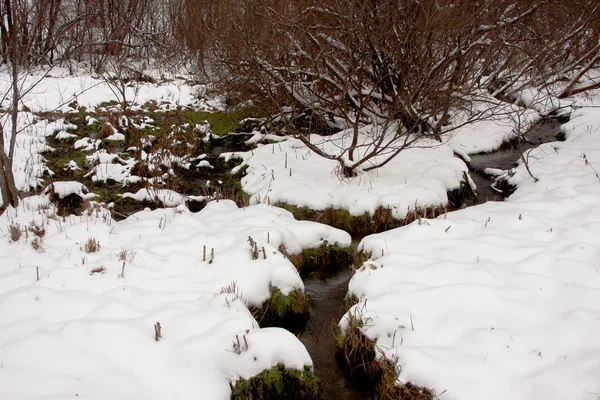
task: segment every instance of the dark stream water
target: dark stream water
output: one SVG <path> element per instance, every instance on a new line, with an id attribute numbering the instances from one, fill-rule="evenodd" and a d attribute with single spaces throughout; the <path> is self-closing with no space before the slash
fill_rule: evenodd
<path id="1" fill-rule="evenodd" d="M 304 280 L 306 293 L 311 297 L 312 309 L 307 326 L 300 338 L 312 357 L 316 375 L 321 379 L 322 394 L 321 399 L 342 400 L 377 399 L 375 391 L 359 387 L 336 361 L 335 336 L 337 332 L 336 327 L 344 313 L 343 306 L 351 274 L 350 268 L 341 265 L 341 270 L 327 279 L 309 278 Z M 547 119 L 537 123 L 526 133 L 524 141 L 504 145 L 500 150 L 490 153 L 471 155 L 470 174 L 477 186 L 478 198 L 465 199 L 464 205 L 469 206 L 480 204 L 490 201 L 503 201 L 503 195 L 489 188 L 494 179 L 482 173 L 487 167 L 507 170 L 515 166 L 520 157 L 521 153 L 542 143 L 560 140 L 560 122 L 554 119 Z M 358 245 L 360 238 L 352 242 L 354 246 Z"/>
<path id="2" fill-rule="evenodd" d="M 308 279 L 304 280 L 306 293 L 310 296 L 312 308 L 311 315 L 306 328 L 300 338 L 310 354 L 313 361 L 316 375 L 320 378 L 322 390 L 321 399 L 339 399 L 352 400 L 373 399 L 373 392 L 359 387 L 345 372 L 337 363 L 335 355 L 336 351 L 335 338 L 337 331 L 337 324 L 344 314 L 343 306 L 348 287 L 348 283 L 352 275 L 349 268 L 344 268 L 333 276 L 326 279 Z"/>
<path id="3" fill-rule="evenodd" d="M 514 142 L 504 144 L 499 150 L 489 153 L 482 153 L 471 155 L 471 161 L 469 165 L 470 172 L 470 176 L 477 186 L 477 197 L 465 199 L 464 205 L 470 206 L 484 203 L 488 201 L 502 201 L 505 196 L 489 186 L 494 182 L 494 178 L 487 175 L 483 172 L 487 168 L 494 168 L 504 170 L 508 170 L 515 167 L 523 152 L 544 143 L 560 140 L 564 140 L 560 133 L 560 122 L 556 119 L 544 119 L 534 125 L 526 132 L 524 140 L 520 143 Z"/>

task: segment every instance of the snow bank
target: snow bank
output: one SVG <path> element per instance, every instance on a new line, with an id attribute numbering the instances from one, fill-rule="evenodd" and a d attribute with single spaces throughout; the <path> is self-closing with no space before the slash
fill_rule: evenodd
<path id="1" fill-rule="evenodd" d="M 184 207 L 139 212 L 120 222 L 113 221 L 107 211 L 97 207 L 92 215 L 59 217 L 43 197 L 35 196 L 24 199 L 18 210 L 9 209 L 0 218 L 0 361 L 0 398 L 25 399 L 83 397 L 93 399 L 122 398 L 166 399 L 185 398 L 227 399 L 230 395 L 229 382 L 253 376 L 280 363 L 289 368 L 301 369 L 312 362 L 305 348 L 293 334 L 279 328 L 259 329 L 248 310 L 247 305 L 259 305 L 270 295 L 270 285 L 280 288 L 283 293 L 304 287 L 294 267 L 277 249 L 282 243 L 292 252 L 327 242 L 349 246 L 349 234 L 321 224 L 297 221 L 286 211 L 263 205 L 240 209 L 230 201 L 211 202 L 202 212 L 192 214 Z M 33 222 L 45 229 L 45 235 L 39 239 L 32 231 L 13 243 L 7 233 L 11 223 L 25 229 Z M 249 236 L 265 249 L 267 259 L 252 260 Z M 155 341 L 154 326 L 159 321 L 162 327 L 162 339 Z M 97 252 L 87 252 L 86 247 L 92 238 L 98 242 Z M 237 335 L 244 346 L 238 354 L 233 345 Z M 76 190 L 73 185 L 65 184 L 65 189 Z M 38 240 L 39 248 L 34 250 L 33 240 Z"/>
<path id="2" fill-rule="evenodd" d="M 447 192 L 459 188 L 468 170 L 463 161 L 455 157 L 451 148 L 436 141 L 422 141 L 419 147 L 407 148 L 385 166 L 369 172 L 360 171 L 357 177 L 345 178 L 340 175 L 338 163 L 316 155 L 297 139 L 290 139 L 283 142 L 261 146 L 244 156 L 248 167 L 247 174 L 242 180 L 242 189 L 252 195 L 251 203 L 269 203 L 284 202 L 321 211 L 329 207 L 348 210 L 353 217 L 367 213 L 372 215 L 378 206 L 391 209 L 394 217 L 403 219 L 414 207 L 444 206 L 448 203 Z M 325 149 L 334 154 L 349 145 L 350 139 L 343 132 L 331 137 L 310 136 L 316 142 L 322 142 Z M 363 133 L 361 143 L 370 133 L 367 128 Z"/>
<path id="3" fill-rule="evenodd" d="M 466 155 L 488 152 L 496 150 L 504 143 L 517 137 L 517 133 L 525 133 L 529 127 L 540 119 L 539 113 L 531 109 L 525 109 L 509 103 L 501 102 L 489 96 L 485 96 L 480 100 L 474 101 L 470 110 L 458 113 L 453 119 L 448 134 L 443 136 L 446 144 L 452 148 L 457 154 Z M 536 104 L 540 104 L 541 100 L 537 100 Z"/>
<path id="4" fill-rule="evenodd" d="M 349 285 L 350 292 L 361 299 L 350 311 L 366 321 L 362 331 L 376 341 L 384 356 L 396 360 L 402 371 L 398 380 L 434 388 L 440 399 L 595 399 L 600 391 L 600 289 L 600 179 L 594 173 L 600 169 L 600 113 L 597 108 L 583 108 L 573 113 L 571 122 L 563 126 L 568 141 L 543 144 L 529 152 L 530 168 L 539 181 L 535 182 L 520 165 L 514 178 L 518 190 L 505 202 L 492 202 L 448 214 L 447 219 L 441 218 L 366 237 L 358 246 L 373 255 L 354 276 Z"/>

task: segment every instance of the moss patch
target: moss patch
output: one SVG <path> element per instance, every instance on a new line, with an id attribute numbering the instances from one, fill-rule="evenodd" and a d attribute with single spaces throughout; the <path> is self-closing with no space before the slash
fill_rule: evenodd
<path id="1" fill-rule="evenodd" d="M 284 295 L 278 288 L 272 287 L 270 298 L 266 300 L 260 308 L 255 307 L 251 307 L 250 311 L 261 327 L 280 327 L 286 329 L 291 332 L 301 332 L 305 327 L 309 317 L 310 307 L 310 301 L 307 295 L 298 289 L 291 291 L 288 295 Z"/>
<path id="2" fill-rule="evenodd" d="M 329 245 L 325 240 L 322 245 L 316 248 L 306 249 L 302 252 L 298 254 L 289 254 L 286 249 L 282 244 L 279 249 L 294 265 L 302 277 L 317 274 L 321 277 L 334 273 L 342 268 L 347 267 L 353 264 L 356 252 L 353 247 L 340 247 L 336 245 Z"/>
<path id="3" fill-rule="evenodd" d="M 240 122 L 247 118 L 260 116 L 257 110 L 250 108 L 240 108 L 240 109 L 229 111 L 217 111 L 213 112 L 197 111 L 190 109 L 183 110 L 181 113 L 186 122 L 194 125 L 206 121 L 210 124 L 212 132 L 217 135 L 222 136 L 232 132 L 237 132 L 240 128 Z"/>
<path id="4" fill-rule="evenodd" d="M 279 364 L 269 370 L 265 370 L 258 375 L 248 380 L 242 379 L 236 382 L 235 386 L 232 385 L 232 392 L 231 399 L 240 400 L 252 400 L 289 399 L 293 400 L 318 399 L 320 392 L 318 379 L 308 366 L 303 371 L 286 369 L 283 365 Z"/>

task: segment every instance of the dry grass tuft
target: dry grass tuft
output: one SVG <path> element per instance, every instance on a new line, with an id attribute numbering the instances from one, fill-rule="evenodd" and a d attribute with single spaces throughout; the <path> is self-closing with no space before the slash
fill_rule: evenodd
<path id="1" fill-rule="evenodd" d="M 84 243 L 83 250 L 87 253 L 92 253 L 96 252 L 100 250 L 100 244 L 98 240 L 92 237 L 90 238 L 89 238 L 85 244 Z"/>
<path id="2" fill-rule="evenodd" d="M 11 240 L 11 241 L 16 242 L 21 238 L 22 232 L 21 227 L 17 224 L 11 224 L 9 227 L 9 232 Z"/>
<path id="3" fill-rule="evenodd" d="M 39 237 L 37 237 L 33 239 L 31 243 L 33 249 L 37 251 L 38 251 L 42 250 L 41 241 Z"/>
<path id="4" fill-rule="evenodd" d="M 382 361 L 378 361 L 382 369 L 381 379 L 375 390 L 379 395 L 379 399 L 384 400 L 433 400 L 435 397 L 433 393 L 430 389 L 414 385 L 409 382 L 405 384 L 398 384 L 398 378 L 401 370 L 396 359 L 391 360 L 385 359 Z"/>
<path id="5" fill-rule="evenodd" d="M 39 224 L 34 221 L 32 221 L 29 226 L 28 230 L 38 237 L 41 238 L 45 236 L 45 229 L 43 225 L 43 223 Z"/>
<path id="6" fill-rule="evenodd" d="M 107 270 L 106 269 L 104 266 L 101 266 L 93 268 L 90 272 L 91 275 L 98 273 L 102 274 L 103 273 Z"/>

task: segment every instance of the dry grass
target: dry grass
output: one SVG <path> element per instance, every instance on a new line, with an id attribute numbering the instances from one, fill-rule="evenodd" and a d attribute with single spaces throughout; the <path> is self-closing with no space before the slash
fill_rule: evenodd
<path id="1" fill-rule="evenodd" d="M 41 241 L 39 237 L 37 237 L 33 239 L 31 243 L 33 249 L 37 251 L 38 251 L 42 250 Z"/>
<path id="2" fill-rule="evenodd" d="M 119 259 L 120 261 L 133 262 L 134 258 L 135 258 L 136 254 L 135 252 L 132 252 L 126 249 L 121 249 L 119 253 Z"/>
<path id="3" fill-rule="evenodd" d="M 100 244 L 98 240 L 92 237 L 90 238 L 89 238 L 85 244 L 84 243 L 83 250 L 87 253 L 92 253 L 96 252 L 100 250 Z"/>
<path id="4" fill-rule="evenodd" d="M 382 357 L 376 357 L 381 350 L 377 348 L 376 343 L 365 336 L 360 329 L 365 323 L 361 317 L 360 310 L 353 314 L 349 314 L 349 326 L 344 335 L 339 334 L 336 340 L 338 351 L 338 357 L 341 357 L 349 369 L 353 379 L 361 384 L 374 387 L 380 400 L 433 400 L 435 397 L 432 390 L 414 385 L 411 383 L 399 384 L 398 379 L 401 370 L 396 359 L 389 360 Z"/>
<path id="5" fill-rule="evenodd" d="M 433 393 L 430 389 L 414 385 L 410 382 L 405 384 L 398 384 L 398 378 L 401 370 L 396 359 L 388 360 L 386 359 L 378 362 L 380 363 L 382 370 L 381 379 L 377 385 L 376 390 L 381 400 L 433 400 L 435 397 Z"/>
<path id="6" fill-rule="evenodd" d="M 28 230 L 38 237 L 41 238 L 45 236 L 45 229 L 43 225 L 43 223 L 39 224 L 34 221 L 32 221 L 29 226 Z"/>
<path id="7" fill-rule="evenodd" d="M 91 275 L 98 273 L 102 274 L 103 273 L 107 270 L 106 269 L 104 266 L 101 266 L 93 268 L 90 272 Z"/>
<path id="8" fill-rule="evenodd" d="M 237 281 L 232 281 L 227 285 L 222 287 L 219 291 L 214 293 L 215 297 L 220 295 L 223 294 L 234 294 L 234 297 L 238 299 L 242 299 L 242 290 L 237 285 Z"/>
<path id="9" fill-rule="evenodd" d="M 11 241 L 16 242 L 19 240 L 22 234 L 22 230 L 20 226 L 17 224 L 11 224 L 9 227 L 9 232 L 11 240 Z"/>
<path id="10" fill-rule="evenodd" d="M 99 137 L 102 139 L 109 137 L 114 134 L 113 125 L 109 122 L 105 122 L 102 126 L 99 133 Z"/>

